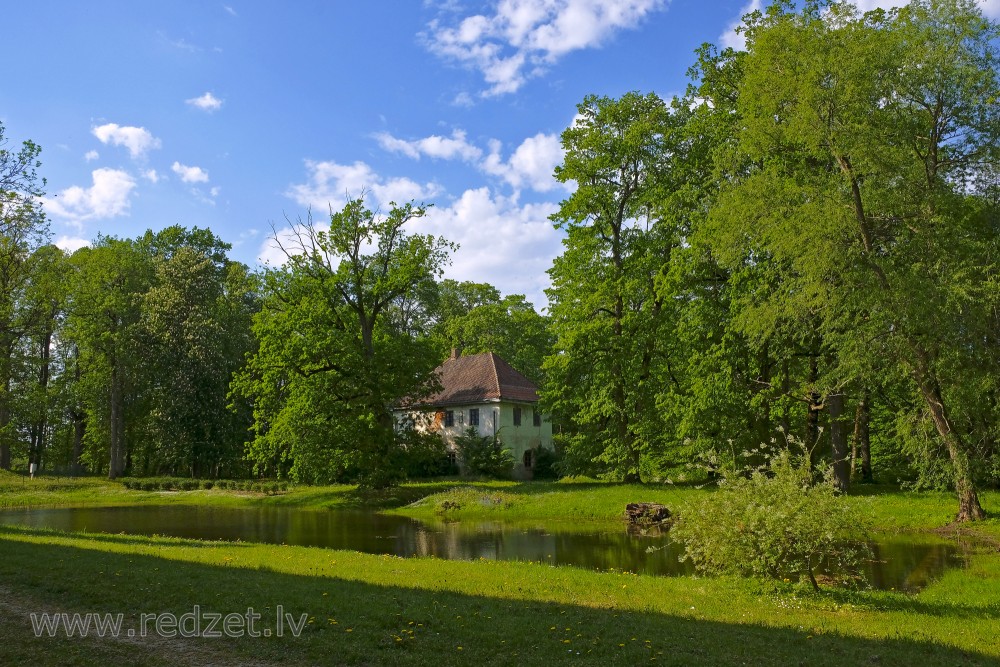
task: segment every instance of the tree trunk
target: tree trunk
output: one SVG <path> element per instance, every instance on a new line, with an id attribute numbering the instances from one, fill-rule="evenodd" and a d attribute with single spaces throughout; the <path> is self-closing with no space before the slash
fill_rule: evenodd
<path id="1" fill-rule="evenodd" d="M 75 411 L 70 414 L 73 422 L 73 438 L 72 469 L 74 474 L 81 474 L 84 469 L 82 462 L 83 447 L 86 425 L 85 414 L 81 411 Z"/>
<path id="2" fill-rule="evenodd" d="M 871 462 L 870 439 L 870 398 L 869 391 L 865 389 L 858 404 L 856 413 L 852 448 L 854 453 L 853 458 L 861 457 L 861 482 L 870 484 L 873 480 Z M 855 466 L 852 460 L 852 476 L 855 470 Z"/>
<path id="3" fill-rule="evenodd" d="M 119 369 L 114 359 L 111 365 L 110 400 L 110 448 L 109 479 L 115 479 L 120 476 L 124 469 L 124 400 Z"/>
<path id="4" fill-rule="evenodd" d="M 944 401 L 937 383 L 919 371 L 917 379 L 921 394 L 927 405 L 938 433 L 946 445 L 954 470 L 954 482 L 959 504 L 959 510 L 955 520 L 959 522 L 981 520 L 987 516 L 980 503 L 972 475 L 968 451 L 960 435 L 953 430 L 949 421 Z"/>
<path id="5" fill-rule="evenodd" d="M 845 398 L 842 393 L 832 393 L 827 398 L 830 416 L 830 437 L 834 484 L 839 491 L 846 491 L 849 485 L 850 477 L 850 463 L 848 459 L 848 450 L 847 427 L 844 420 L 844 408 Z"/>
<path id="6" fill-rule="evenodd" d="M 817 453 L 819 437 L 819 421 L 820 413 L 823 408 L 820 395 L 815 388 L 818 381 L 818 360 L 816 355 L 812 354 L 809 358 L 809 383 L 812 388 L 808 395 L 808 409 L 806 423 L 806 445 L 810 454 L 810 460 L 812 464 L 816 464 L 815 457 Z"/>

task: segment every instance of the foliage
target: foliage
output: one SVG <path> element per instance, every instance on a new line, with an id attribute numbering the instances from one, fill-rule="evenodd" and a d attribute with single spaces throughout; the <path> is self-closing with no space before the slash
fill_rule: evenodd
<path id="1" fill-rule="evenodd" d="M 260 346 L 233 383 L 233 394 L 253 401 L 255 437 L 247 452 L 258 471 L 290 476 L 297 481 L 316 482 L 338 480 L 353 469 L 366 487 L 384 487 L 401 481 L 403 472 L 392 409 L 403 400 L 417 398 L 432 389 L 431 372 L 439 361 L 428 338 L 414 336 L 406 314 L 414 311 L 407 305 L 438 277 L 453 245 L 438 237 L 406 233 L 406 224 L 425 215 L 425 208 L 411 203 L 393 207 L 384 215 L 368 210 L 360 197 L 331 215 L 328 231 L 317 226 L 310 219 L 297 226 L 291 240 L 274 239 L 286 252 L 287 264 L 263 272 L 263 308 L 254 318 L 252 328 Z"/>
<path id="2" fill-rule="evenodd" d="M 555 174 L 561 182 L 575 181 L 577 189 L 551 218 L 565 232 L 564 251 L 549 270 L 553 287 L 547 291 L 556 343 L 554 352 L 545 362 L 546 383 L 541 398 L 556 420 L 570 427 L 566 449 L 584 452 L 579 458 L 601 463 L 611 476 L 638 482 L 642 455 L 658 448 L 664 428 L 653 405 L 663 383 L 665 366 L 659 362 L 671 340 L 665 327 L 670 307 L 654 287 L 680 238 L 668 213 L 661 205 L 667 188 L 674 117 L 659 96 L 630 93 L 617 100 L 589 95 L 578 107 L 578 119 L 561 135 L 566 158 Z"/>
<path id="3" fill-rule="evenodd" d="M 817 591 L 816 569 L 827 565 L 838 575 L 856 575 L 867 548 L 856 539 L 863 534 L 867 519 L 835 489 L 829 478 L 816 482 L 808 455 L 782 450 L 771 457 L 766 465 L 751 470 L 723 469 L 719 489 L 699 502 L 690 503 L 679 511 L 679 519 L 670 534 L 685 545 L 684 557 L 702 571 L 779 578 L 797 574 L 806 578 Z"/>
<path id="4" fill-rule="evenodd" d="M 535 458 L 533 468 L 533 479 L 538 480 L 554 480 L 560 478 L 562 471 L 562 460 L 557 451 L 545 447 L 535 448 Z"/>
<path id="5" fill-rule="evenodd" d="M 449 459 L 446 446 L 439 434 L 410 428 L 397 433 L 397 442 L 402 449 L 403 462 L 406 478 L 415 479 L 458 474 L 456 464 Z"/>
<path id="6" fill-rule="evenodd" d="M 492 436 L 480 436 L 477 427 L 471 426 L 453 440 L 458 450 L 462 463 L 463 470 L 466 475 L 490 477 L 500 479 L 509 479 L 514 465 L 513 457 L 509 449 L 505 448 L 499 438 Z"/>

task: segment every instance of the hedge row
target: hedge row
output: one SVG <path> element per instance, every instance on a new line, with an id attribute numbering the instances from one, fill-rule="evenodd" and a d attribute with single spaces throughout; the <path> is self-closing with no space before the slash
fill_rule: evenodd
<path id="1" fill-rule="evenodd" d="M 212 489 L 235 490 L 248 492 L 263 493 L 270 495 L 288 491 L 288 482 L 262 482 L 258 480 L 202 480 L 186 478 L 164 477 L 149 477 L 147 478 L 123 478 L 119 480 L 126 489 L 146 491 L 187 491 L 201 489 Z"/>

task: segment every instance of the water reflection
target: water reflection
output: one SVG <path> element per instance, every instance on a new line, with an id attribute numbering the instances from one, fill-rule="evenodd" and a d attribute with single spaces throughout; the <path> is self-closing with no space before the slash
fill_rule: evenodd
<path id="1" fill-rule="evenodd" d="M 624 526 L 563 526 L 555 524 L 542 529 L 511 526 L 500 522 L 428 524 L 404 517 L 361 512 L 323 511 L 270 507 L 244 509 L 203 507 L 166 506 L 156 507 L 37 509 L 0 512 L 0 522 L 73 531 L 159 535 L 199 539 L 259 542 L 332 548 L 401 556 L 432 556 L 445 559 L 520 560 L 601 570 L 620 570 L 653 575 L 682 575 L 694 572 L 690 564 L 679 562 L 680 546 L 670 541 L 668 534 L 653 530 L 630 533 Z M 898 536 L 872 543 L 873 560 L 867 572 L 870 583 L 879 589 L 918 590 L 947 568 L 962 564 L 954 544 L 918 536 Z"/>

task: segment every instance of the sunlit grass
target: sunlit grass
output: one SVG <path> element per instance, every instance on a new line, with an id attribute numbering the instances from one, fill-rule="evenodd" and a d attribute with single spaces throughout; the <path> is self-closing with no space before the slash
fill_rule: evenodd
<path id="1" fill-rule="evenodd" d="M 795 664 L 992 664 L 999 660 L 1000 556 L 994 553 L 975 556 L 971 570 L 954 570 L 916 596 L 874 591 L 829 591 L 817 596 L 787 585 L 724 578 L 654 577 L 516 562 L 409 559 L 314 548 L 70 533 L 0 527 L 0 586 L 44 608 L 49 604 L 80 611 L 188 612 L 194 604 L 220 612 L 284 608 L 312 619 L 302 638 L 217 640 L 197 644 L 239 661 L 252 659 L 287 663 L 388 664 L 561 664 L 571 658 L 587 664 Z M 24 653 L 37 645 L 24 624 L 4 641 Z"/>

